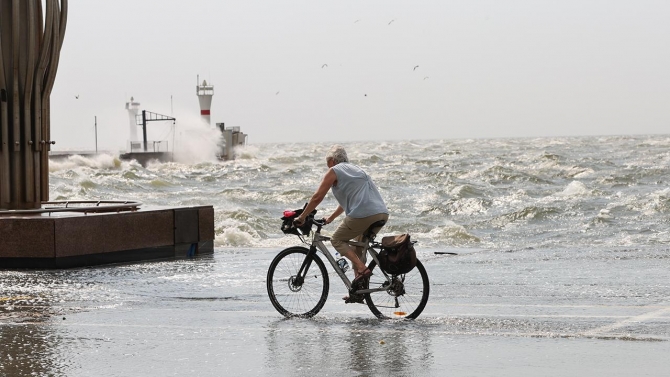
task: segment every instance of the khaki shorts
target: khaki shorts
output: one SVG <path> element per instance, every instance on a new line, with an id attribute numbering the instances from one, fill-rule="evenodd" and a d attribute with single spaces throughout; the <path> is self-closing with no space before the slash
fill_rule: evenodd
<path id="1" fill-rule="evenodd" d="M 333 234 L 331 238 L 331 243 L 336 250 L 342 254 L 348 250 L 349 246 L 346 242 L 352 240 L 361 241 L 363 233 L 374 223 L 381 220 L 387 221 L 390 215 L 383 213 L 361 218 L 356 218 L 346 217 Z M 366 260 L 366 254 L 364 252 L 362 247 L 355 247 L 355 252 L 364 263 Z M 381 226 L 372 230 L 376 235 L 382 227 Z"/>

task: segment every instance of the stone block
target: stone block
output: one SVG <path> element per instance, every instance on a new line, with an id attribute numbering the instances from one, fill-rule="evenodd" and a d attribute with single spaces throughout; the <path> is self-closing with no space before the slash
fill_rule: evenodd
<path id="1" fill-rule="evenodd" d="M 54 243 L 54 220 L 50 218 L 44 218 L 40 216 L 26 218 L 0 218 L 0 258 L 52 258 L 55 256 Z"/>
<path id="2" fill-rule="evenodd" d="M 173 245 L 174 239 L 174 215 L 173 210 L 166 210 L 142 211 L 128 213 L 110 214 L 99 215 L 104 217 L 104 226 L 105 252 L 149 248 L 169 245 Z"/>
<path id="3" fill-rule="evenodd" d="M 175 227 L 174 234 L 174 245 L 183 244 L 190 244 L 198 242 L 199 234 L 199 208 L 181 208 L 174 210 L 174 223 Z"/>
<path id="4" fill-rule="evenodd" d="M 209 206 L 210 207 L 200 207 L 198 211 L 199 213 L 199 241 L 205 241 L 214 240 L 215 236 L 214 219 L 214 211 L 213 207 Z"/>
<path id="5" fill-rule="evenodd" d="M 105 220 L 104 215 L 94 214 L 82 215 L 64 218 L 57 218 L 55 221 L 55 238 L 56 256 L 61 257 L 76 256 L 101 253 L 106 252 L 106 237 Z"/>

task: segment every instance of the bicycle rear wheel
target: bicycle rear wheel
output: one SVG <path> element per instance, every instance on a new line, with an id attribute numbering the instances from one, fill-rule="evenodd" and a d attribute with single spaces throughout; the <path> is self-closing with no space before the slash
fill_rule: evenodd
<path id="1" fill-rule="evenodd" d="M 270 300 L 277 311 L 287 317 L 311 317 L 317 314 L 325 304 L 328 295 L 329 285 L 329 278 L 325 267 L 321 259 L 316 254 L 312 254 L 312 262 L 303 281 L 298 277 L 298 273 L 309 252 L 308 248 L 296 246 L 283 250 L 274 258 L 269 268 L 267 276 L 267 289 Z"/>
<path id="2" fill-rule="evenodd" d="M 392 276 L 392 285 L 388 284 L 380 270 L 377 275 L 370 276 L 368 287 L 371 289 L 385 287 L 388 289 L 377 292 L 367 293 L 365 297 L 367 305 L 374 315 L 381 319 L 414 319 L 418 317 L 424 309 L 427 303 L 429 295 L 429 282 L 426 270 L 418 259 L 417 264 L 413 270 L 406 274 Z M 368 267 L 371 270 L 376 266 L 376 262 L 372 261 Z"/>

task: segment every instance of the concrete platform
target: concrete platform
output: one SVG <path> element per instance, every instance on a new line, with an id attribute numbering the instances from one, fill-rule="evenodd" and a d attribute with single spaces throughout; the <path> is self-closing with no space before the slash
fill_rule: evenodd
<path id="1" fill-rule="evenodd" d="M 153 161 L 164 162 L 173 162 L 173 152 L 131 152 L 129 153 L 123 153 L 119 154 L 119 158 L 126 161 L 135 160 L 141 165 L 146 167 L 148 163 Z M 74 156 L 80 156 L 90 158 L 104 154 L 109 154 L 114 155 L 119 152 L 105 151 L 96 152 L 94 151 L 54 151 L 49 154 L 49 160 L 64 160 Z"/>
<path id="2" fill-rule="evenodd" d="M 120 155 L 119 158 L 123 160 L 135 160 L 142 165 L 146 167 L 149 162 L 154 161 L 165 162 L 169 162 L 173 161 L 173 154 L 170 152 L 132 152 L 130 153 L 125 153 Z"/>
<path id="3" fill-rule="evenodd" d="M 35 215 L 9 216 L 0 216 L 0 269 L 46 269 L 67 268 L 156 259 L 181 257 L 213 252 L 214 228 L 214 212 L 211 206 L 164 208 L 141 208 L 136 211 L 97 213 L 81 213 L 65 212 Z"/>

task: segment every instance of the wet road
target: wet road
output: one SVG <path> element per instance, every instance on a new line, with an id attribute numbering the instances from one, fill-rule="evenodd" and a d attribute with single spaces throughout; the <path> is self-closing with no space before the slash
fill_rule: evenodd
<path id="1" fill-rule="evenodd" d="M 345 305 L 340 298 L 346 292 L 332 272 L 329 301 L 314 319 L 283 319 L 270 304 L 265 291 L 265 271 L 277 250 L 218 250 L 213 257 L 61 271 L 0 271 L 0 375 L 91 376 L 208 376 L 231 375 L 427 376 L 440 375 L 469 376 L 620 376 L 667 375 L 670 363 L 670 261 L 666 250 L 647 249 L 578 251 L 524 250 L 519 251 L 457 250 L 458 256 L 433 255 L 433 250 L 419 254 L 431 278 L 431 296 L 425 312 L 415 321 L 378 321 L 364 305 Z"/>

